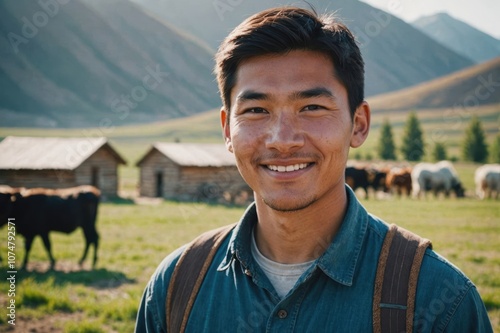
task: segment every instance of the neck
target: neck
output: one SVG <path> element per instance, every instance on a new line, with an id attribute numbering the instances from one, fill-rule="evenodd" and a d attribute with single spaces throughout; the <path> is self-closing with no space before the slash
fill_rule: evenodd
<path id="1" fill-rule="evenodd" d="M 289 212 L 276 211 L 265 204 L 260 197 L 256 197 L 256 205 L 258 217 L 258 223 L 255 231 L 256 243 L 261 253 L 266 257 L 279 263 L 290 264 L 300 263 L 314 260 L 321 256 L 330 244 L 341 225 L 347 208 L 347 195 L 344 190 L 335 199 L 325 203 L 316 202 L 306 208 L 297 211 Z"/>

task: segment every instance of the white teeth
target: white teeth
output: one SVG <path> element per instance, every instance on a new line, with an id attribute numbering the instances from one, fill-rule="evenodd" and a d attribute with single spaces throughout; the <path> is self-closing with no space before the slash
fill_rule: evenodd
<path id="1" fill-rule="evenodd" d="M 273 165 L 269 165 L 267 166 L 270 170 L 280 172 L 290 172 L 295 171 L 306 168 L 308 164 L 306 163 L 300 163 L 302 164 L 298 164 L 285 166 L 279 165 L 281 166 Z"/>

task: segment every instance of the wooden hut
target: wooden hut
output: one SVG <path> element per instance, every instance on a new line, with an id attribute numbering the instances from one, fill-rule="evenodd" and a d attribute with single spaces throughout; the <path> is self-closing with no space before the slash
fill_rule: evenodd
<path id="1" fill-rule="evenodd" d="M 125 160 L 111 147 L 106 138 L 69 138 L 47 137 L 22 137 L 8 136 L 0 144 L 0 183 L 14 187 L 22 187 L 31 188 L 35 187 L 56 188 L 62 188 L 80 185 L 93 185 L 99 188 L 104 198 L 117 196 L 118 182 L 117 167 L 121 164 L 126 164 Z"/>
<path id="2" fill-rule="evenodd" d="M 221 201 L 223 198 L 228 201 L 234 202 L 239 194 L 249 196 L 251 191 L 242 178 L 237 169 L 234 155 L 228 151 L 224 144 L 167 143 L 154 143 L 150 149 L 136 164 L 140 169 L 140 196 L 151 197 L 159 197 L 184 201 Z"/>

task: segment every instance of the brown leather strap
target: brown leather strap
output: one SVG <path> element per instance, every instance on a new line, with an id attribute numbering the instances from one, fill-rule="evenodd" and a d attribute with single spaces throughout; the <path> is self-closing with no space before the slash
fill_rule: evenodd
<path id="1" fill-rule="evenodd" d="M 184 332 L 190 312 L 207 271 L 221 243 L 235 226 L 235 224 L 227 226 L 207 232 L 198 237 L 189 244 L 179 259 L 175 267 L 168 287 L 166 303 L 166 314 L 167 332 L 172 333 L 179 333 Z"/>
<path id="2" fill-rule="evenodd" d="M 379 258 L 375 284 L 373 304 L 373 328 L 375 333 L 385 332 L 396 333 L 404 332 L 411 333 L 413 330 L 413 324 L 416 288 L 420 268 L 426 248 L 432 246 L 429 240 L 420 237 L 406 230 L 395 225 L 391 225 L 384 241 Z"/>

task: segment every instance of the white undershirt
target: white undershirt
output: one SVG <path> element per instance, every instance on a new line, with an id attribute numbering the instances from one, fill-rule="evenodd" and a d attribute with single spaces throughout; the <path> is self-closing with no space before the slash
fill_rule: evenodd
<path id="1" fill-rule="evenodd" d="M 274 287 L 281 299 L 284 298 L 295 285 L 297 281 L 304 272 L 313 264 L 314 260 L 302 263 L 294 264 L 284 264 L 273 261 L 265 257 L 259 250 L 256 243 L 254 232 L 252 231 L 251 252 L 254 258 L 266 275 Z"/>

